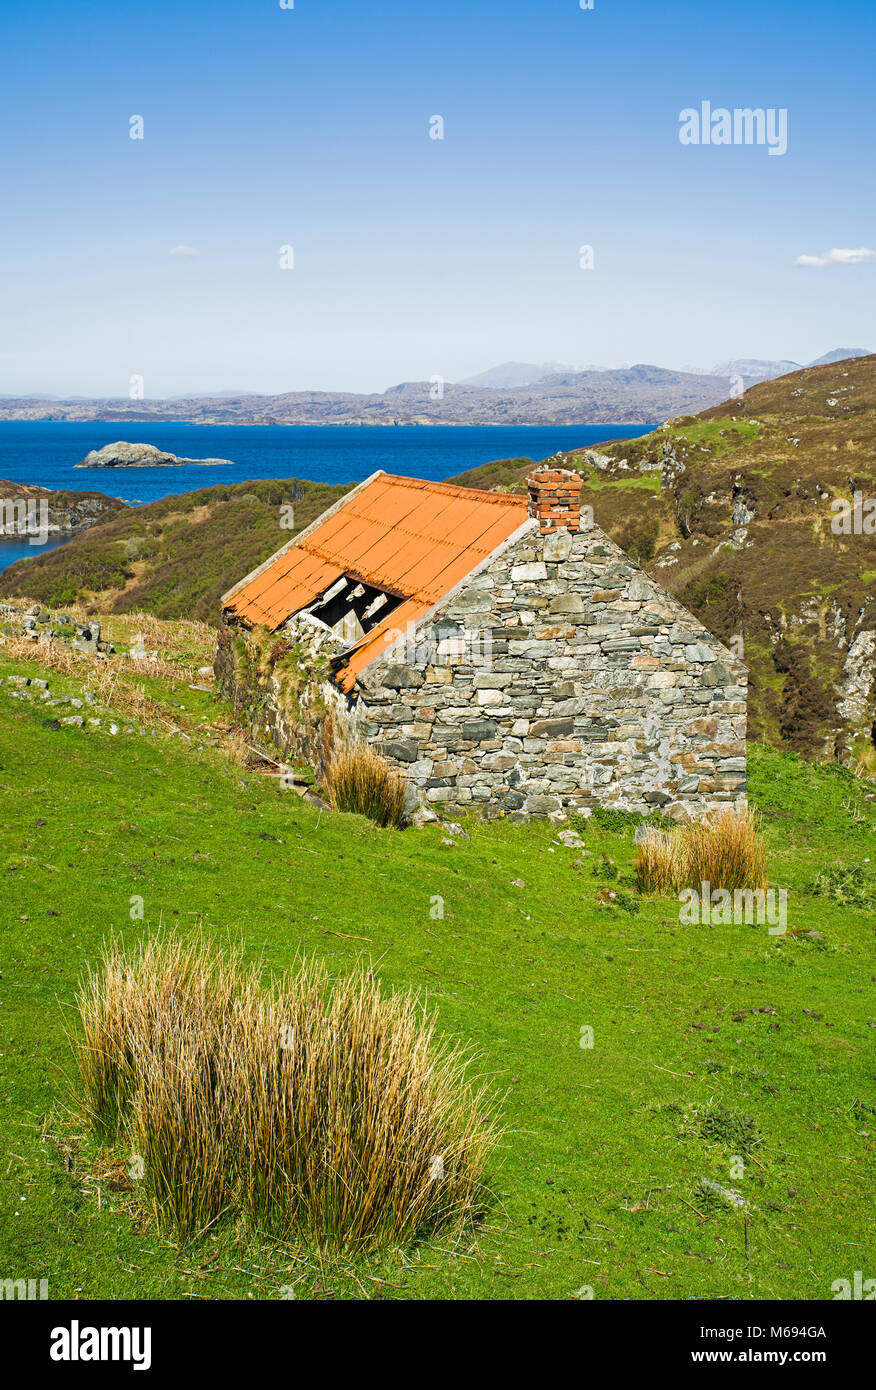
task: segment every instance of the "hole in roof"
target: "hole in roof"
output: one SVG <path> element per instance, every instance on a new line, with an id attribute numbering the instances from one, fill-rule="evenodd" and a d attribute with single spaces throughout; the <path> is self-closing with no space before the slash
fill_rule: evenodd
<path id="1" fill-rule="evenodd" d="M 344 575 L 334 583 L 313 602 L 298 612 L 316 619 L 332 630 L 347 645 L 354 644 L 380 623 L 404 601 L 403 597 L 362 581 L 354 575 Z"/>

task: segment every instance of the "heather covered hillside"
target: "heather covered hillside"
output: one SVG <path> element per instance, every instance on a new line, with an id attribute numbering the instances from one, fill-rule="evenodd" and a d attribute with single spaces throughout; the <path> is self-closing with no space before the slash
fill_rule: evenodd
<path id="1" fill-rule="evenodd" d="M 586 473 L 582 502 L 593 506 L 596 522 L 747 662 L 751 671 L 749 735 L 812 757 L 842 757 L 871 768 L 876 630 L 876 537 L 869 528 L 867 499 L 876 497 L 876 355 L 807 369 L 751 388 L 743 396 L 697 416 L 679 417 L 645 436 L 568 454 L 557 461 Z M 522 490 L 526 469 L 515 461 L 474 471 L 454 481 Z M 841 516 L 857 492 L 860 504 L 857 514 Z"/>
<path id="2" fill-rule="evenodd" d="M 249 481 L 234 485 L 220 485 L 170 497 L 136 508 L 131 508 L 75 538 L 69 545 L 17 564 L 0 574 L 0 597 L 24 593 L 53 607 L 82 600 L 113 614 L 144 610 L 162 618 L 192 617 L 215 623 L 220 596 L 230 585 L 269 556 L 344 494 L 345 488 L 295 479 Z"/>

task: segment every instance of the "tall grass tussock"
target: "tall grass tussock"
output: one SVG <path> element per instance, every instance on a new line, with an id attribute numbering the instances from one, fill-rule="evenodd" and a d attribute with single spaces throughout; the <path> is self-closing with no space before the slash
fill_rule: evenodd
<path id="1" fill-rule="evenodd" d="M 640 892 L 652 894 L 674 894 L 685 888 L 697 888 L 706 881 L 714 889 L 766 889 L 768 882 L 766 850 L 758 816 L 750 809 L 739 811 L 728 809 L 720 812 L 709 822 L 678 827 L 669 832 L 649 828 L 637 854 L 636 873 Z"/>
<path id="2" fill-rule="evenodd" d="M 306 1234 L 320 1244 L 348 1248 L 403 1242 L 440 1230 L 461 1229 L 475 1221 L 484 1207 L 486 1165 L 499 1136 L 494 1097 L 486 1082 L 470 1076 L 472 1057 L 465 1049 L 437 1039 L 434 1020 L 411 993 L 387 995 L 364 967 L 348 979 L 330 981 L 323 966 L 311 963 L 265 984 L 257 966 L 246 966 L 238 949 L 219 951 L 199 940 L 187 944 L 173 936 L 149 940 L 130 954 L 114 943 L 81 985 L 76 1046 L 80 1081 L 91 1126 L 103 1144 L 129 1146 L 133 1157 L 142 1159 L 142 1184 L 160 1225 L 192 1238 L 229 1214 L 281 1235 Z"/>
<path id="3" fill-rule="evenodd" d="M 362 742 L 342 746 L 333 756 L 329 763 L 325 781 L 329 799 L 335 810 L 363 814 L 382 827 L 399 827 L 403 821 L 406 795 L 404 781 L 379 754 Z"/>

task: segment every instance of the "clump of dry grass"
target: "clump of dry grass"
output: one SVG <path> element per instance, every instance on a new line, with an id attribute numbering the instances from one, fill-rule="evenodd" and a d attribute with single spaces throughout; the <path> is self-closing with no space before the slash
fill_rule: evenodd
<path id="1" fill-rule="evenodd" d="M 171 938 L 150 940 L 130 955 L 113 944 L 83 983 L 78 1001 L 81 1029 L 76 1041 L 80 1078 L 93 1127 L 105 1143 L 128 1145 L 143 1162 L 142 1180 L 159 1222 L 173 1226 L 182 1238 L 199 1233 L 228 1213 L 282 1233 L 307 1230 L 321 1242 L 345 1248 L 404 1241 L 440 1229 L 461 1228 L 477 1218 L 484 1202 L 486 1165 L 499 1135 L 493 1096 L 484 1082 L 470 1077 L 471 1055 L 435 1037 L 435 1021 L 412 994 L 385 996 L 368 969 L 333 984 L 321 965 L 303 965 L 295 974 L 263 983 L 257 967 L 246 967 L 240 954 Z"/>
<path id="2" fill-rule="evenodd" d="M 86 657 L 60 642 L 45 643 L 19 635 L 5 634 L 0 636 L 0 648 L 4 655 L 16 660 L 27 661 L 44 668 L 57 671 L 65 675 L 77 676 L 81 674 L 83 662 L 95 660 L 91 657 Z"/>
<path id="3" fill-rule="evenodd" d="M 332 757 L 327 769 L 325 783 L 330 802 L 335 810 L 363 814 L 382 827 L 400 826 L 404 817 L 406 793 L 404 781 L 382 757 L 364 743 L 356 742 L 342 747 Z"/>
<path id="4" fill-rule="evenodd" d="M 669 832 L 648 828 L 644 841 L 638 847 L 636 870 L 639 890 L 646 893 L 673 894 L 686 887 L 697 887 L 706 881 L 714 889 L 766 889 L 768 882 L 766 850 L 758 814 L 750 809 L 738 810 L 728 809 L 720 812 L 709 821 L 676 828 Z"/>
<path id="5" fill-rule="evenodd" d="M 82 688 L 94 695 L 98 701 L 108 708 L 144 724 L 167 723 L 163 707 L 149 695 L 142 685 L 124 677 L 124 667 L 113 663 L 95 662 L 92 658 Z"/>
<path id="6" fill-rule="evenodd" d="M 638 847 L 636 862 L 636 873 L 638 888 L 642 893 L 667 895 L 678 891 L 676 885 L 683 876 L 680 860 L 681 839 L 678 833 L 671 834 L 646 826 L 643 839 Z"/>
<path id="7" fill-rule="evenodd" d="M 193 620 L 161 620 L 144 611 L 121 615 L 100 615 L 103 637 L 118 645 L 138 646 L 157 653 L 156 659 L 120 652 L 111 658 L 113 665 L 130 673 L 190 684 L 205 679 L 197 674 L 199 666 L 212 665 L 216 633 L 204 623 Z M 79 652 L 60 639 L 45 644 L 17 634 L 7 634 L 0 639 L 7 654 L 70 674 L 77 674 L 83 662 L 94 663 L 95 657 Z M 94 619 L 93 611 L 80 604 L 72 604 L 65 609 L 75 622 L 87 625 Z"/>

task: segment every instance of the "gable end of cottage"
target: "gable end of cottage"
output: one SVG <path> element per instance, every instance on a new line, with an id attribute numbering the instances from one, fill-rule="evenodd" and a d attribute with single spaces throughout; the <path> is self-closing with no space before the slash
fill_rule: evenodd
<path id="1" fill-rule="evenodd" d="M 357 727 L 407 778 L 412 805 L 459 813 L 492 807 L 521 820 L 601 805 L 642 813 L 661 808 L 682 820 L 746 804 L 746 668 L 689 611 L 642 571 L 597 526 L 567 530 L 561 508 L 576 502 L 555 478 L 552 498 L 535 498 L 528 523 L 362 672 L 355 690 Z"/>

